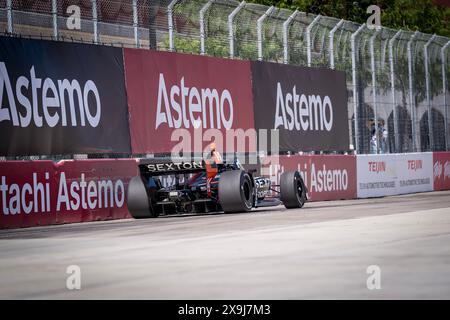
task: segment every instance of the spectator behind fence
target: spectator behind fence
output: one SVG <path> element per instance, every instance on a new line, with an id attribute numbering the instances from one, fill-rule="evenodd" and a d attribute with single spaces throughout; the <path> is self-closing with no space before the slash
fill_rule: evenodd
<path id="1" fill-rule="evenodd" d="M 379 129 L 380 141 L 380 153 L 388 153 L 388 140 L 387 142 L 388 136 L 388 132 L 384 126 L 385 125 L 381 125 Z"/>
<path id="2" fill-rule="evenodd" d="M 376 132 L 375 125 L 373 122 L 371 125 L 371 131 L 370 148 L 370 153 L 372 154 L 376 154 L 377 152 L 377 143 Z"/>

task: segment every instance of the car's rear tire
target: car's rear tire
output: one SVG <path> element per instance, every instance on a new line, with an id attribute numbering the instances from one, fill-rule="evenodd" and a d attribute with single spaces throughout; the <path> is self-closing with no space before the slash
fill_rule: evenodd
<path id="1" fill-rule="evenodd" d="M 218 188 L 219 202 L 222 208 L 225 213 L 238 212 L 247 212 L 252 209 L 254 201 L 254 187 L 250 175 L 244 171 L 240 170 L 233 170 L 231 171 L 226 171 L 221 173 Z"/>
<path id="2" fill-rule="evenodd" d="M 280 178 L 280 198 L 286 208 L 290 209 L 293 208 L 302 208 L 307 199 L 307 192 L 306 187 L 300 174 L 298 171 L 287 171 L 282 174 Z"/>
<path id="3" fill-rule="evenodd" d="M 127 197 L 127 203 L 128 209 L 133 218 L 139 219 L 142 218 L 155 218 L 159 216 L 159 214 L 152 206 L 151 196 L 149 197 L 148 191 L 142 180 L 141 176 L 134 176 L 130 181 L 128 186 Z"/>

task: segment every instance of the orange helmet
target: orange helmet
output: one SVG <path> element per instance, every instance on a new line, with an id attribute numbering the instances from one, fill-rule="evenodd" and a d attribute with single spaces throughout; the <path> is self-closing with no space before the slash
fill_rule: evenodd
<path id="1" fill-rule="evenodd" d="M 216 143 L 212 142 L 214 143 L 210 143 L 209 146 L 212 159 L 216 164 L 222 164 L 223 162 L 222 158 L 220 154 L 216 149 Z"/>

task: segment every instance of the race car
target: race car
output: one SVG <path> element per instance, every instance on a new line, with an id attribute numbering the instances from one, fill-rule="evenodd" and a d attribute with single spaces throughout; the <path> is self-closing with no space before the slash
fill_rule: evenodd
<path id="1" fill-rule="evenodd" d="M 289 171 L 282 174 L 280 180 L 280 185 L 275 185 L 267 178 L 254 176 L 255 170 L 246 171 L 237 159 L 230 163 L 225 163 L 220 159 L 216 159 L 176 161 L 163 161 L 152 159 L 141 159 L 138 166 L 140 175 L 131 179 L 128 188 L 127 203 L 129 211 L 134 218 L 155 218 L 161 215 L 189 213 L 223 212 L 227 213 L 238 212 L 247 212 L 254 208 L 280 205 L 282 203 L 287 208 L 301 208 L 307 200 L 307 189 L 298 171 Z M 172 176 L 169 181 L 168 176 Z"/>

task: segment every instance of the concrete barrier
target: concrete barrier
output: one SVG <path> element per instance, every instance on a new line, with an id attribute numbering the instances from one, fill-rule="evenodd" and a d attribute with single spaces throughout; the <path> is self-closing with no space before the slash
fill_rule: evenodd
<path id="1" fill-rule="evenodd" d="M 126 192 L 129 180 L 138 173 L 136 159 L 98 159 L 94 160 L 64 160 L 57 163 L 50 161 L 0 161 L 0 229 L 38 226 L 67 223 L 130 218 L 126 205 Z M 308 186 L 311 201 L 363 198 L 450 189 L 450 152 L 418 153 L 374 155 L 309 155 L 275 156 L 261 158 L 262 162 L 261 171 L 262 175 L 269 175 L 274 183 L 278 183 L 281 173 L 287 170 L 299 170 Z"/>
<path id="2" fill-rule="evenodd" d="M 432 152 L 427 153 L 388 154 L 378 155 L 357 155 L 357 197 L 362 198 L 375 197 L 411 193 L 429 191 L 433 191 Z"/>
<path id="3" fill-rule="evenodd" d="M 100 160 L 64 160 L 57 163 L 50 161 L 6 161 L 0 163 L 0 205 L 2 212 L 0 219 L 0 228 L 12 228 L 78 222 L 130 218 L 126 205 L 126 190 L 131 177 L 137 175 L 137 168 L 135 159 L 102 159 Z"/>

